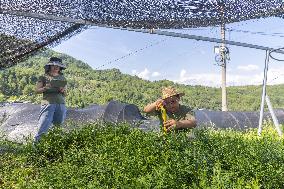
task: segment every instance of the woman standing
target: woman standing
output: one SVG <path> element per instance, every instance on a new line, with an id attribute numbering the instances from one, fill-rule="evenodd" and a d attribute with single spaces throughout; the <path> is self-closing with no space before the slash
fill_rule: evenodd
<path id="1" fill-rule="evenodd" d="M 43 98 L 41 104 L 41 108 L 39 118 L 39 129 L 37 134 L 35 137 L 35 142 L 38 142 L 41 136 L 48 131 L 52 124 L 55 125 L 59 125 L 63 123 L 66 116 L 65 95 L 66 97 L 66 86 L 67 82 L 62 72 L 66 67 L 66 66 L 62 64 L 62 59 L 55 57 L 51 57 L 48 63 L 44 66 L 45 72 L 44 76 L 39 77 L 36 88 L 36 93 L 43 94 Z"/>

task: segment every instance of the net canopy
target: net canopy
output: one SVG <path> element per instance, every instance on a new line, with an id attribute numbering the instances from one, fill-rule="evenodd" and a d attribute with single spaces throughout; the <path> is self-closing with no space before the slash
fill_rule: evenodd
<path id="1" fill-rule="evenodd" d="M 4 68 L 12 66 L 34 52 L 48 45 L 53 45 L 78 33 L 85 29 L 87 25 L 95 25 L 99 26 L 144 29 L 175 29 L 199 27 L 214 26 L 224 23 L 228 23 L 264 17 L 275 16 L 283 16 L 283 0 L 183 0 L 12 0 L 0 0 L 0 68 Z"/>

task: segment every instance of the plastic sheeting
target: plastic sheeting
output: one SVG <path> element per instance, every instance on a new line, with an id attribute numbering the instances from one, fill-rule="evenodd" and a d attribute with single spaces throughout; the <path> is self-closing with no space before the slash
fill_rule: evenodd
<path id="1" fill-rule="evenodd" d="M 27 103 L 8 103 L 0 105 L 0 132 L 12 140 L 21 140 L 25 137 L 27 137 L 30 135 L 34 136 L 37 130 L 38 117 L 40 110 L 40 105 Z M 66 123 L 70 122 L 77 124 L 81 124 L 93 122 L 98 121 L 103 121 L 115 123 L 123 122 L 127 122 L 133 125 L 138 122 L 144 119 L 139 111 L 138 107 L 132 104 L 120 103 L 116 101 L 111 101 L 105 105 L 92 105 L 86 108 L 80 109 L 76 109 L 70 108 L 67 110 Z"/>
<path id="2" fill-rule="evenodd" d="M 159 131 L 159 121 L 155 118 L 146 118 L 142 116 L 137 106 L 130 104 L 122 103 L 115 101 L 111 101 L 105 105 L 94 105 L 81 109 L 68 109 L 67 114 L 66 123 L 71 122 L 76 123 L 73 125 L 80 125 L 87 123 L 99 121 L 104 121 L 114 123 L 127 122 L 133 126 L 146 131 L 152 130 Z M 30 136 L 34 136 L 37 130 L 37 122 L 40 109 L 40 105 L 25 103 L 14 103 L 10 104 L 3 104 L 0 107 L 0 130 L 9 140 L 22 140 L 26 137 Z M 197 128 L 211 127 L 216 128 L 230 128 L 238 130 L 243 130 L 251 128 L 258 128 L 259 112 L 227 112 L 203 110 L 196 110 L 195 115 L 197 122 Z M 276 109 L 275 113 L 280 123 L 284 123 L 284 109 Z M 264 113 L 264 120 L 271 120 L 271 117 L 269 113 Z"/>

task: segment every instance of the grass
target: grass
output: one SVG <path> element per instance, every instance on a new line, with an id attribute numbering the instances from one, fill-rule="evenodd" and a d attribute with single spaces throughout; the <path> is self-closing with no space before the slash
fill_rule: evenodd
<path id="1" fill-rule="evenodd" d="M 284 146 L 283 139 L 278 137 L 276 131 L 270 126 L 266 126 L 261 137 L 257 136 L 256 131 L 252 130 L 244 133 L 230 130 L 194 130 L 194 138 L 191 131 L 184 131 L 170 134 L 163 136 L 154 132 L 145 132 L 131 128 L 125 124 L 118 125 L 94 123 L 66 133 L 59 129 L 55 129 L 43 138 L 37 145 L 33 146 L 31 142 L 25 145 L 4 141 L 0 142 L 0 184 L 0 188 L 203 188 L 281 188 L 284 184 Z"/>

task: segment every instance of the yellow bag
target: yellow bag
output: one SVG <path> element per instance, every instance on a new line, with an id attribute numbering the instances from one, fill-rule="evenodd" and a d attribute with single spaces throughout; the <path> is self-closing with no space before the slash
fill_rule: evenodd
<path id="1" fill-rule="evenodd" d="M 166 111 L 166 110 L 162 105 L 160 108 L 163 121 L 163 122 L 167 121 L 168 117 Z M 166 130 L 167 131 L 165 126 L 164 125 L 164 123 L 162 127 L 163 127 L 162 129 L 164 133 L 165 134 L 166 134 Z"/>

